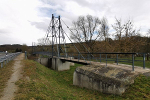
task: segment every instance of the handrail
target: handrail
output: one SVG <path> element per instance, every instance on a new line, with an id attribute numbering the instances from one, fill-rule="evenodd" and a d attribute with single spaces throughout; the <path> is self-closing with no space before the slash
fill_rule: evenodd
<path id="1" fill-rule="evenodd" d="M 67 52 L 68 56 L 66 57 L 64 56 L 66 55 L 62 55 L 65 53 L 61 53 L 60 57 L 64 57 L 64 58 L 73 57 L 79 60 L 78 61 L 82 60 L 80 59 L 84 60 L 85 62 L 90 61 L 91 64 L 91 60 L 92 60 L 96 59 L 95 60 L 100 62 L 105 61 L 106 63 L 106 68 L 107 66 L 107 62 L 110 61 L 116 61 L 114 62 L 118 65 L 119 62 L 123 62 L 132 63 L 132 71 L 134 71 L 134 63 L 135 61 L 139 61 L 143 62 L 143 69 L 145 69 L 145 57 L 146 53 L 131 53 L 133 52 L 127 53 L 120 53 L 116 52 L 110 53 L 111 52 L 105 53 L 107 52 L 97 53 L 99 52 L 95 53 L 76 53 Z M 133 57 L 130 59 L 120 59 L 118 56 L 120 55 L 130 55 Z M 135 60 L 135 55 L 139 55 L 137 54 L 143 55 L 143 60 Z M 37 52 L 42 55 L 48 55 L 46 56 L 51 57 L 51 52 Z M 108 54 L 109 55 L 117 55 L 112 58 L 109 58 Z M 90 57 L 91 54 L 93 55 L 97 55 L 94 57 Z M 85 59 L 82 59 L 81 56 L 82 55 L 83 55 Z M 102 54 L 104 56 L 105 54 L 105 57 L 102 58 Z M 96 56 L 100 55 L 99 56 L 99 57 Z"/>

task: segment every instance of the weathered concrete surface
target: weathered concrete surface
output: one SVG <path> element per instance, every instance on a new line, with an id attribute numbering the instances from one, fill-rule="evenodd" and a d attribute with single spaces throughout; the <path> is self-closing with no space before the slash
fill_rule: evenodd
<path id="1" fill-rule="evenodd" d="M 43 65 L 49 68 L 59 71 L 69 70 L 70 68 L 70 62 L 64 61 L 65 60 L 61 60 L 58 58 L 38 58 L 37 62 L 38 62 Z"/>
<path id="2" fill-rule="evenodd" d="M 52 63 L 51 66 L 52 64 L 51 68 L 55 70 L 60 71 L 69 70 L 70 68 L 70 62 L 68 62 L 64 60 L 62 60 L 58 58 L 50 58 L 52 59 Z"/>
<path id="3" fill-rule="evenodd" d="M 48 63 L 49 59 L 47 58 L 38 58 L 37 62 L 38 62 L 43 65 L 47 67 L 49 66 Z"/>
<path id="4" fill-rule="evenodd" d="M 135 77 L 139 75 L 139 73 L 132 72 L 131 70 L 122 69 L 113 67 L 107 67 L 100 65 L 99 66 L 95 65 L 86 65 L 88 66 L 83 66 L 76 68 L 75 72 L 74 70 L 73 81 L 73 85 L 76 85 L 82 87 L 87 87 L 85 88 L 96 90 L 104 93 L 108 93 L 120 95 L 125 92 L 125 91 L 128 87 L 130 84 L 134 83 L 134 81 Z"/>

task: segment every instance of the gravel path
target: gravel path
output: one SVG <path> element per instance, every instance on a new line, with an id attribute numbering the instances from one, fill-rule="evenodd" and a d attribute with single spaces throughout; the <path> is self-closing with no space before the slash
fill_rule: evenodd
<path id="1" fill-rule="evenodd" d="M 13 100 L 15 96 L 15 91 L 16 93 L 18 88 L 16 84 L 15 86 L 15 82 L 16 82 L 22 77 L 21 73 L 22 69 L 21 60 L 25 59 L 24 58 L 24 54 L 23 53 L 21 54 L 14 59 L 15 61 L 13 68 L 13 73 L 7 83 L 7 87 L 5 87 L 3 94 L 2 92 L 3 95 L 1 99 L 0 97 L 0 100 Z"/>

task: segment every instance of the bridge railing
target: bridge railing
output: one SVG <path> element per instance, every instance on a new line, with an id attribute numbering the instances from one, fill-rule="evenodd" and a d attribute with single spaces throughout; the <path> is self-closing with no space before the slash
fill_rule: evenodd
<path id="1" fill-rule="evenodd" d="M 1 68 L 5 65 L 10 61 L 12 60 L 22 52 L 18 52 L 16 53 L 12 53 L 6 56 L 6 55 L 0 58 Z"/>
<path id="2" fill-rule="evenodd" d="M 119 63 L 124 63 L 124 64 L 128 63 L 132 65 L 132 71 L 134 71 L 135 62 L 142 62 L 143 64 L 143 68 L 144 70 L 146 66 L 145 63 L 145 59 L 146 53 L 67 53 L 67 57 L 66 56 L 62 54 L 61 57 L 67 58 L 69 57 L 71 58 L 78 59 L 78 61 L 83 60 L 85 60 L 85 62 L 90 61 L 90 62 L 93 61 L 100 62 L 104 62 L 106 63 L 106 67 L 108 62 L 111 63 L 116 63 L 117 66 Z M 136 60 L 135 58 L 137 58 L 135 57 L 139 55 L 143 56 L 142 57 L 142 58 Z"/>
<path id="3" fill-rule="evenodd" d="M 107 63 L 116 63 L 116 65 L 120 64 L 121 63 L 127 64 L 128 63 L 132 65 L 132 71 L 134 71 L 135 62 L 140 62 L 144 63 L 141 65 L 143 65 L 143 69 L 145 69 L 146 65 L 145 64 L 145 59 L 146 53 L 70 53 L 68 52 L 66 56 L 66 53 L 60 53 L 60 56 L 59 57 L 67 58 L 67 59 L 69 58 L 70 60 L 74 58 L 74 59 L 78 59 L 78 61 L 82 60 L 82 62 L 85 61 L 83 62 L 88 63 L 90 62 L 91 64 L 91 61 L 101 62 L 105 62 L 107 67 Z M 44 55 L 48 57 L 51 57 L 52 53 L 50 52 L 38 52 L 38 54 Z M 139 54 L 142 58 L 143 59 L 135 59 Z M 57 57 L 57 54 L 53 54 L 53 56 Z"/>

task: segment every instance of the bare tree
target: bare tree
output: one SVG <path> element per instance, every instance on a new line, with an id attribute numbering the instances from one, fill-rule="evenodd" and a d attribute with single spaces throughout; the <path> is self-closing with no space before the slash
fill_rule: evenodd
<path id="1" fill-rule="evenodd" d="M 133 23 L 130 19 L 126 22 L 122 24 L 121 19 L 119 21 L 116 17 L 116 23 L 113 25 L 112 26 L 114 29 L 116 33 L 115 33 L 117 41 L 116 44 L 116 48 L 119 48 L 115 51 L 120 52 L 138 52 L 136 51 L 140 50 L 140 46 L 143 45 L 144 45 L 144 41 L 140 38 L 140 29 L 136 30 L 134 27 Z"/>
<path id="2" fill-rule="evenodd" d="M 107 19 L 104 17 L 103 17 L 101 21 L 100 33 L 101 33 L 104 38 L 105 42 L 107 41 L 109 35 L 108 30 L 109 32 L 109 27 Z"/>
<path id="3" fill-rule="evenodd" d="M 109 27 L 107 19 L 106 19 L 104 16 L 101 20 L 100 35 L 101 33 L 102 39 L 104 39 L 103 45 L 101 46 L 105 52 L 108 52 L 111 47 L 109 43 L 109 39 L 110 41 L 109 36 Z"/>
<path id="4" fill-rule="evenodd" d="M 150 29 L 148 29 L 147 34 L 148 39 L 150 34 Z"/>
<path id="5" fill-rule="evenodd" d="M 73 26 L 72 31 L 73 31 L 71 35 L 71 37 L 74 41 L 79 42 L 85 42 L 90 51 L 93 52 L 93 46 L 95 42 L 96 39 L 100 37 L 100 32 L 99 30 L 101 23 L 99 19 L 99 18 L 91 16 L 92 15 L 88 15 L 85 17 L 86 16 L 82 16 L 78 17 L 77 21 L 75 21 L 73 22 Z"/>
<path id="6" fill-rule="evenodd" d="M 49 39 L 50 38 L 39 38 L 38 41 L 38 48 L 42 50 L 43 51 L 48 51 L 48 48 L 49 50 L 52 43 Z"/>
<path id="7" fill-rule="evenodd" d="M 115 31 L 115 34 L 114 34 L 116 38 L 118 41 L 117 43 L 116 41 L 116 44 L 117 50 L 115 51 L 119 52 L 117 51 L 122 52 L 122 48 L 120 47 L 122 47 L 122 43 L 121 39 L 124 31 L 124 25 L 122 23 L 121 19 L 114 18 L 116 19 L 116 23 L 113 25 L 112 26 Z"/>

